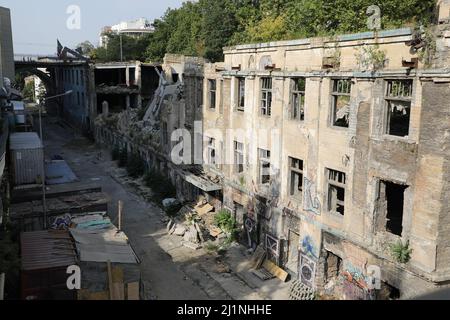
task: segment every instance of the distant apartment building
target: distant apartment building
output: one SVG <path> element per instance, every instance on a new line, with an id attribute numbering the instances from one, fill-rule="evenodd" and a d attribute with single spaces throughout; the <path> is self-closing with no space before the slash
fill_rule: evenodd
<path id="1" fill-rule="evenodd" d="M 107 26 L 102 29 L 100 35 L 99 42 L 99 46 L 103 47 L 107 46 L 108 37 L 107 36 L 108 33 L 117 34 L 122 34 L 130 36 L 141 36 L 145 34 L 152 33 L 154 30 L 150 23 L 144 18 L 141 18 L 136 20 L 124 22 L 120 22 L 119 24 L 111 26 Z"/>
<path id="2" fill-rule="evenodd" d="M 0 56 L 2 68 L 2 76 L 14 81 L 15 75 L 14 60 L 14 56 L 12 36 L 12 31 L 11 20 L 10 9 L 2 7 L 0 7 L 0 35 L 1 33 L 0 42 Z"/>

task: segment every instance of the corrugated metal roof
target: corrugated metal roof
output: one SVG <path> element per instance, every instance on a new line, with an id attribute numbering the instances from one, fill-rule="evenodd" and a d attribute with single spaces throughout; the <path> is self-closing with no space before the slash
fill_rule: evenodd
<path id="1" fill-rule="evenodd" d="M 70 229 L 71 234 L 75 241 L 78 253 L 80 257 L 80 261 L 87 262 L 105 262 L 110 261 L 114 263 L 127 263 L 134 264 L 139 263 L 139 260 L 130 244 L 127 237 L 123 232 L 119 232 L 117 228 L 111 223 L 110 219 L 95 214 L 95 215 L 86 216 L 79 219 L 76 218 L 71 221 L 77 226 Z"/>
<path id="2" fill-rule="evenodd" d="M 42 144 L 41 140 L 37 134 L 38 133 L 30 132 L 26 132 L 24 133 L 14 133 L 10 135 L 10 150 L 38 149 L 42 148 Z"/>
<path id="3" fill-rule="evenodd" d="M 65 231 L 40 231 L 36 232 L 27 232 L 21 233 L 21 252 L 22 257 L 21 261 L 22 265 L 22 270 L 27 271 L 39 270 L 66 267 L 77 263 L 76 254 L 73 241 L 69 233 Z"/>

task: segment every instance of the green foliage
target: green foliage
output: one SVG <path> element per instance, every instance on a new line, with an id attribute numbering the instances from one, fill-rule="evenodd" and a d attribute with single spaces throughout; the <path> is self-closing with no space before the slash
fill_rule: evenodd
<path id="1" fill-rule="evenodd" d="M 122 43 L 123 61 L 129 61 L 134 60 L 145 61 L 147 57 L 146 56 L 145 51 L 151 40 L 150 35 L 145 35 L 141 37 L 132 37 L 125 35 L 119 35 L 111 33 L 106 34 L 107 40 L 107 47 L 99 47 L 94 49 L 90 51 L 90 55 L 91 59 L 97 61 L 101 62 L 116 61 L 120 61 L 121 57 L 120 43 L 122 37 Z"/>
<path id="2" fill-rule="evenodd" d="M 121 150 L 119 146 L 115 145 L 111 151 L 111 156 L 113 161 L 115 161 L 119 160 L 120 156 L 120 152 Z"/>
<path id="3" fill-rule="evenodd" d="M 435 0 L 299 0 L 200 0 L 195 2 L 184 2 L 180 8 L 167 10 L 161 18 L 153 21 L 154 33 L 137 38 L 122 36 L 124 60 L 161 61 L 166 53 L 184 54 L 204 57 L 214 62 L 223 59 L 222 48 L 229 45 L 319 36 L 332 36 L 336 34 L 367 31 L 367 8 L 372 5 L 378 5 L 381 9 L 382 28 L 386 29 L 398 27 L 430 24 L 434 14 Z M 91 51 L 91 58 L 100 61 L 120 61 L 120 36 L 108 33 L 108 48 L 98 48 Z"/>
<path id="4" fill-rule="evenodd" d="M 137 178 L 143 175 L 145 170 L 145 167 L 144 162 L 140 155 L 137 153 L 132 153 L 128 158 L 126 167 L 128 175 L 133 178 Z"/>
<path id="5" fill-rule="evenodd" d="M 34 101 L 35 86 L 34 82 L 27 82 L 24 87 L 22 92 L 24 99 L 31 101 Z"/>
<path id="6" fill-rule="evenodd" d="M 118 162 L 118 166 L 121 168 L 123 168 L 127 166 L 128 158 L 128 152 L 126 148 L 121 148 L 119 154 Z"/>
<path id="7" fill-rule="evenodd" d="M 393 244 L 390 245 L 391 252 L 393 257 L 400 263 L 406 263 L 410 261 L 412 252 L 413 251 L 409 246 L 409 241 L 407 241 L 405 245 L 400 239 L 397 243 Z"/>
<path id="8" fill-rule="evenodd" d="M 221 210 L 215 215 L 214 220 L 215 223 L 218 227 L 227 232 L 233 232 L 235 228 L 236 222 L 229 211 L 227 210 Z"/>
<path id="9" fill-rule="evenodd" d="M 19 248 L 17 244 L 12 239 L 10 233 L 5 233 L 0 236 L 0 273 L 14 273 L 18 271 L 20 267 Z"/>
<path id="10" fill-rule="evenodd" d="M 436 46 L 436 38 L 433 32 L 430 28 L 426 28 L 424 34 L 423 39 L 424 43 L 424 47 L 420 50 L 418 54 L 420 61 L 424 63 L 425 67 L 431 67 L 433 58 L 435 55 L 437 49 Z"/>
<path id="11" fill-rule="evenodd" d="M 79 43 L 76 47 L 77 49 L 81 54 L 89 56 L 95 49 L 94 45 L 89 41 L 85 41 L 81 43 Z"/>
<path id="12" fill-rule="evenodd" d="M 386 52 L 380 49 L 379 46 L 365 46 L 356 54 L 356 58 L 360 67 L 366 70 L 376 71 L 384 68 L 386 60 Z"/>

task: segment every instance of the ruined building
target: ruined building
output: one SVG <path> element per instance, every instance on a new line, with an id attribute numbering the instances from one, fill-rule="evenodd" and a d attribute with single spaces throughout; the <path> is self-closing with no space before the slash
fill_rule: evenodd
<path id="1" fill-rule="evenodd" d="M 125 144 L 129 150 L 138 149 L 149 166 L 159 169 L 176 183 L 181 200 L 194 200 L 196 195 L 203 194 L 217 207 L 229 208 L 242 228 L 243 243 L 252 248 L 263 243 L 270 258 L 297 279 L 321 293 L 349 299 L 367 299 L 408 298 L 446 285 L 450 279 L 450 202 L 450 135 L 448 98 L 450 94 L 450 50 L 449 1 L 440 1 L 439 22 L 426 29 L 409 28 L 338 36 L 333 38 L 318 38 L 235 46 L 225 49 L 224 63 L 209 64 L 199 59 L 168 55 L 163 65 L 155 68 L 160 77 L 153 96 L 141 111 L 130 109 L 116 115 L 99 115 L 96 125 L 96 140 L 110 144 Z M 170 153 L 174 146 L 171 137 L 175 129 L 187 129 L 191 141 L 203 143 L 203 166 L 186 160 L 197 157 L 194 151 L 180 166 L 174 163 Z M 194 121 L 201 121 L 203 132 L 197 137 Z"/>

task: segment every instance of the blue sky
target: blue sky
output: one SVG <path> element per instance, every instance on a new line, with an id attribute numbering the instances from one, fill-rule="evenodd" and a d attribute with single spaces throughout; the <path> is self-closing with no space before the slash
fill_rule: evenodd
<path id="1" fill-rule="evenodd" d="M 74 0 L 42 0 L 38 1 L 22 0 L 0 0 L 0 5 L 11 9 L 14 45 L 14 51 L 18 54 L 52 54 L 56 52 L 56 38 L 60 39 L 63 45 L 72 47 L 87 39 L 97 46 L 100 29 L 104 26 L 117 24 L 121 21 L 132 20 L 143 17 L 152 20 L 163 15 L 167 8 L 175 8 L 180 6 L 183 0 Z M 70 5 L 78 5 L 81 11 L 81 30 L 71 30 L 67 28 L 67 21 L 70 15 L 65 12 Z"/>

